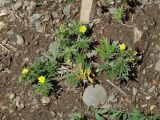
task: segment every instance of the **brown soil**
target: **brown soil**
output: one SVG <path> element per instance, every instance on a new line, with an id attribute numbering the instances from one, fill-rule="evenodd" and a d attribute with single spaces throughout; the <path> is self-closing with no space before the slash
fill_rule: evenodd
<path id="1" fill-rule="evenodd" d="M 45 33 L 39 33 L 24 24 L 28 19 L 25 10 L 18 10 L 17 13 L 20 16 L 23 12 L 22 22 L 18 22 L 17 18 L 15 22 L 9 22 L 9 18 L 6 16 L 1 19 L 7 26 L 0 34 L 0 42 L 8 38 L 8 44 L 14 48 L 7 47 L 10 51 L 9 53 L 5 52 L 0 52 L 0 119 L 7 120 L 67 120 L 67 115 L 72 112 L 81 112 L 88 116 L 90 120 L 94 120 L 93 115 L 93 111 L 89 110 L 85 104 L 83 103 L 81 98 L 82 96 L 83 88 L 77 89 L 72 89 L 66 86 L 63 82 L 59 83 L 62 87 L 63 91 L 61 93 L 59 97 L 55 97 L 52 93 L 50 97 L 51 102 L 47 106 L 42 105 L 40 100 L 41 96 L 37 95 L 34 91 L 34 87 L 30 85 L 23 85 L 18 82 L 18 78 L 23 68 L 34 61 L 35 58 L 40 55 L 41 52 L 46 51 L 49 45 L 54 39 L 54 32 L 49 32 L 55 27 L 59 26 L 67 21 L 78 18 L 79 12 L 75 14 L 73 12 L 70 18 L 65 17 L 56 24 L 52 24 L 52 20 L 46 22 L 46 29 Z M 128 96 L 128 98 L 124 96 L 106 82 L 104 76 L 97 76 L 96 79 L 105 87 L 108 97 L 111 93 L 116 95 L 115 101 L 104 104 L 107 106 L 120 109 L 119 110 L 131 112 L 136 108 L 148 114 L 152 113 L 156 114 L 160 114 L 160 80 L 159 73 L 155 69 L 155 64 L 159 58 L 160 50 L 155 46 L 160 45 L 159 37 L 160 39 L 160 10 L 158 4 L 151 4 L 145 6 L 142 10 L 137 8 L 134 14 L 130 14 L 130 19 L 125 24 L 136 27 L 141 31 L 143 31 L 143 35 L 141 40 L 135 43 L 133 39 L 134 37 L 133 31 L 133 27 L 129 27 L 118 22 L 111 18 L 110 14 L 106 13 L 101 14 L 101 16 L 95 15 L 95 19 L 100 19 L 100 22 L 94 26 L 93 31 L 93 38 L 98 41 L 105 36 L 111 39 L 116 40 L 123 42 L 128 45 L 136 48 L 143 52 L 143 59 L 142 64 L 138 66 L 137 71 L 137 76 L 136 81 L 129 81 L 125 84 L 120 85 L 118 81 L 114 80 L 113 82 L 123 90 Z M 20 33 L 25 38 L 25 43 L 19 46 L 14 43 L 16 43 L 15 38 L 9 38 L 7 32 L 12 28 L 16 33 Z M 20 111 L 9 97 L 10 93 L 14 93 L 15 95 L 20 97 L 24 103 L 25 107 L 22 109 Z M 48 4 L 41 7 L 37 7 L 35 13 L 39 11 L 46 11 L 51 12 L 55 10 L 59 8 Z M 80 6 L 80 2 L 75 2 L 72 6 L 72 10 Z M 137 95 L 134 96 L 132 90 L 134 86 L 138 91 Z M 155 85 L 155 89 L 150 94 L 148 90 Z M 56 111 L 56 117 L 52 116 L 51 111 Z M 152 105 L 156 106 L 151 112 L 150 108 Z M 53 33 L 48 38 L 46 33 Z M 25 58 L 29 58 L 29 61 L 24 62 Z M 34 102 L 35 100 L 39 100 L 38 101 L 35 106 Z M 147 30 L 143 30 L 146 25 L 148 28 Z M 149 99 L 145 98 L 149 96 Z M 133 21 L 131 18 L 133 16 Z"/>

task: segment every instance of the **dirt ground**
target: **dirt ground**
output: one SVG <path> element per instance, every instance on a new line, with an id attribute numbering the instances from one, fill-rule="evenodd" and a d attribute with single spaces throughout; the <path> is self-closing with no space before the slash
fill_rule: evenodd
<path id="1" fill-rule="evenodd" d="M 60 82 L 61 90 L 59 91 L 60 95 L 58 97 L 51 93 L 49 104 L 45 105 L 41 104 L 41 97 L 34 92 L 34 86 L 30 85 L 23 85 L 18 82 L 18 78 L 23 68 L 31 63 L 43 52 L 47 50 L 51 42 L 54 41 L 55 29 L 61 25 L 71 20 L 79 18 L 80 4 L 79 0 L 75 1 L 51 0 L 42 1 L 38 0 L 34 2 L 32 0 L 26 1 L 18 8 L 16 6 L 13 10 L 13 5 L 17 3 L 12 1 L 0 6 L 0 10 L 6 9 L 5 14 L 7 15 L 0 16 L 0 120 L 66 120 L 68 119 L 67 115 L 72 112 L 81 112 L 88 116 L 90 120 L 94 120 L 93 115 L 94 113 L 82 102 L 82 93 L 83 89 L 75 89 L 67 87 L 64 82 Z M 106 36 L 107 37 L 114 40 L 118 40 L 137 49 L 143 53 L 143 59 L 141 64 L 137 68 L 137 78 L 133 81 L 129 81 L 125 84 L 121 84 L 116 80 L 112 81 L 118 86 L 128 95 L 128 97 L 124 96 L 113 87 L 106 82 L 104 76 L 97 76 L 96 79 L 99 80 L 106 90 L 108 97 L 108 102 L 104 105 L 111 108 L 116 108 L 120 110 L 130 112 L 134 110 L 135 108 L 140 110 L 147 114 L 160 114 L 160 74 L 159 76 L 160 68 L 160 4 L 146 4 L 143 8 L 139 7 L 134 8 L 133 14 L 129 13 L 129 19 L 123 24 L 113 19 L 109 13 L 100 5 L 96 1 L 96 10 L 94 16 L 94 20 L 100 21 L 93 27 L 93 32 L 92 36 L 94 40 L 100 41 L 102 37 Z M 142 36 L 140 40 L 135 40 L 135 29 L 141 32 Z M 37 14 L 44 17 L 39 17 L 41 24 L 36 23 L 36 17 L 32 22 L 33 15 Z M 41 27 L 36 27 L 37 24 Z M 155 108 L 151 109 L 152 105 Z M 1 15 L 2 11 L 0 11 L 0 15 Z M 5 25 L 1 25 L 2 22 Z"/>

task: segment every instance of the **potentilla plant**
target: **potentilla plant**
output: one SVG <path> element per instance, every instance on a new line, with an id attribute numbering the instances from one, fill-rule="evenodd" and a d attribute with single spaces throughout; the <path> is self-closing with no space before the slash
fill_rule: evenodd
<path id="1" fill-rule="evenodd" d="M 100 69 L 104 70 L 107 74 L 107 76 L 109 79 L 113 79 L 116 78 L 122 80 L 128 80 L 132 72 L 133 72 L 132 70 L 133 66 L 134 68 L 133 63 L 136 63 L 138 59 L 137 54 L 137 52 L 133 49 L 131 47 L 127 47 L 124 43 L 120 44 L 122 43 L 117 44 L 117 45 L 110 41 L 106 38 L 103 38 L 102 42 L 99 47 L 96 48 L 96 50 L 100 57 L 103 59 L 103 63 L 100 65 Z"/>
<path id="2" fill-rule="evenodd" d="M 54 59 L 47 58 L 45 55 L 42 55 L 40 58 L 36 59 L 34 63 L 26 68 L 23 69 L 20 78 L 19 77 L 20 82 L 27 83 L 31 83 L 36 85 L 36 91 L 41 94 L 47 96 L 49 93 L 51 89 L 52 91 L 52 85 L 51 83 L 58 74 L 57 73 L 57 69 L 58 65 L 56 61 L 54 61 Z M 52 58 L 51 55 L 50 57 Z"/>
<path id="3" fill-rule="evenodd" d="M 115 8 L 111 14 L 112 14 L 112 16 L 115 20 L 122 21 L 124 18 L 124 14 L 125 16 L 123 8 Z"/>
<path id="4" fill-rule="evenodd" d="M 60 27 L 56 32 L 56 40 L 52 43 L 51 44 L 48 52 L 44 53 L 38 58 L 35 61 L 32 65 L 30 65 L 22 70 L 22 74 L 20 78 L 20 81 L 24 83 L 31 83 L 36 85 L 36 91 L 41 94 L 44 95 L 48 95 L 51 90 L 52 90 L 54 86 L 52 81 L 57 79 L 62 78 L 67 76 L 68 82 L 71 83 L 77 84 L 82 81 L 89 81 L 90 83 L 94 82 L 92 78 L 93 76 L 91 68 L 87 67 L 86 66 L 87 62 L 85 61 L 87 57 L 85 53 L 89 50 L 89 46 L 91 42 L 91 40 L 87 35 L 87 31 L 90 29 L 87 26 L 75 21 L 71 21 L 71 22 L 67 24 Z M 70 72 L 67 73 L 67 75 L 63 74 L 64 75 L 63 77 L 60 70 L 59 72 L 59 68 L 64 64 L 67 66 Z M 75 70 L 74 66 L 79 66 L 80 63 L 82 67 L 78 67 L 78 68 L 75 73 L 74 68 Z"/>

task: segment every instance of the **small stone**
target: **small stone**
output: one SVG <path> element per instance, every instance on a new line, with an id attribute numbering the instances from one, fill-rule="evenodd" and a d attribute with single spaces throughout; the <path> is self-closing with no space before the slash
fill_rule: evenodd
<path id="1" fill-rule="evenodd" d="M 6 26 L 4 22 L 0 22 L 0 30 L 4 29 Z"/>
<path id="2" fill-rule="evenodd" d="M 40 21 L 38 20 L 44 15 L 40 14 L 34 14 L 30 17 L 29 18 L 30 22 L 33 24 L 36 22 Z"/>
<path id="3" fill-rule="evenodd" d="M 44 33 L 45 32 L 45 28 L 40 22 L 36 22 L 36 24 L 35 24 L 37 32 Z"/>
<path id="4" fill-rule="evenodd" d="M 4 39 L 6 40 L 2 40 L 2 44 L 5 45 L 7 44 L 8 40 L 9 39 Z"/>
<path id="5" fill-rule="evenodd" d="M 146 73 L 146 69 L 143 69 L 142 74 L 145 75 Z"/>
<path id="6" fill-rule="evenodd" d="M 10 93 L 9 98 L 11 101 L 15 96 L 15 94 L 14 93 Z"/>
<path id="7" fill-rule="evenodd" d="M 87 53 L 87 57 L 90 58 L 94 56 L 97 56 L 97 52 L 94 50 L 90 51 L 92 52 Z"/>
<path id="8" fill-rule="evenodd" d="M 29 62 L 29 58 L 25 58 L 24 61 L 25 63 Z"/>
<path id="9" fill-rule="evenodd" d="M 113 94 L 110 94 L 107 100 L 109 102 L 114 102 L 116 100 L 113 100 L 117 97 Z"/>
<path id="10" fill-rule="evenodd" d="M 50 110 L 50 113 L 54 119 L 56 117 L 56 113 L 52 110 Z"/>
<path id="11" fill-rule="evenodd" d="M 18 34 L 16 35 L 17 41 L 17 45 L 23 45 L 24 44 L 24 40 L 22 36 Z"/>
<path id="12" fill-rule="evenodd" d="M 13 7 L 14 7 L 14 10 L 17 10 L 21 8 L 22 6 L 22 1 L 20 0 L 16 3 L 15 3 Z"/>
<path id="13" fill-rule="evenodd" d="M 95 85 L 91 85 L 86 88 L 83 95 L 83 102 L 88 106 L 94 106 L 95 107 L 101 104 L 105 104 L 106 100 L 107 97 L 106 92 L 102 85 L 97 84 Z"/>
<path id="14" fill-rule="evenodd" d="M 145 31 L 146 31 L 150 28 L 146 25 L 145 25 L 141 28 Z"/>
<path id="15" fill-rule="evenodd" d="M 160 58 L 157 63 L 155 65 L 155 70 L 159 72 L 160 72 Z"/>
<path id="16" fill-rule="evenodd" d="M 20 55 L 19 51 L 18 53 L 17 51 L 15 54 L 15 57 L 19 57 Z"/>
<path id="17" fill-rule="evenodd" d="M 38 101 L 35 97 L 31 103 L 33 109 L 36 109 L 38 106 Z"/>
<path id="18" fill-rule="evenodd" d="M 5 120 L 6 118 L 6 116 L 4 116 L 3 115 L 2 120 Z"/>
<path id="19" fill-rule="evenodd" d="M 142 31 L 138 30 L 138 28 L 134 27 L 133 31 L 134 33 L 134 43 L 135 43 L 141 40 L 143 33 Z"/>
<path id="20" fill-rule="evenodd" d="M 156 88 L 157 87 L 153 86 L 147 91 L 150 93 L 152 93 Z"/>
<path id="21" fill-rule="evenodd" d="M 50 98 L 48 97 L 42 97 L 41 101 L 43 105 L 46 105 L 50 103 Z"/>
<path id="22" fill-rule="evenodd" d="M 7 4 L 11 3 L 13 1 L 9 0 L 0 0 L 0 6 L 5 6 Z"/>
<path id="23" fill-rule="evenodd" d="M 133 94 L 134 96 L 137 95 L 138 90 L 137 89 L 133 87 L 132 92 L 133 90 Z"/>
<path id="24" fill-rule="evenodd" d="M 57 12 L 53 12 L 52 15 L 53 19 L 58 19 L 58 13 Z"/>
<path id="25" fill-rule="evenodd" d="M 1 10 L 0 11 L 0 17 L 8 15 L 8 12 L 6 8 L 5 8 Z"/>
<path id="26" fill-rule="evenodd" d="M 63 117 L 63 113 L 62 112 L 60 113 L 60 112 L 56 114 L 61 118 Z"/>
<path id="27" fill-rule="evenodd" d="M 157 43 L 156 45 L 156 49 L 159 51 L 160 51 L 160 47 Z"/>
<path id="28" fill-rule="evenodd" d="M 149 84 L 148 82 L 144 82 L 144 87 L 147 88 Z"/>
<path id="29" fill-rule="evenodd" d="M 63 12 L 63 14 L 67 16 L 70 15 L 71 7 L 71 5 L 66 5 L 68 6 L 64 7 Z"/>
<path id="30" fill-rule="evenodd" d="M 58 0 L 59 3 L 62 3 L 63 0 Z"/>
<path id="31" fill-rule="evenodd" d="M 24 103 L 18 95 L 13 101 L 16 105 L 19 110 L 23 109 L 25 107 Z"/>

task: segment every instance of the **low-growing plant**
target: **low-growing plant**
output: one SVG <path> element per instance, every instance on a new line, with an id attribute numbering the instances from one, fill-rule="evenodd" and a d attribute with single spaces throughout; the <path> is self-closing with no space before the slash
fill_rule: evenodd
<path id="1" fill-rule="evenodd" d="M 92 78 L 91 77 L 92 73 L 90 68 L 85 68 L 77 69 L 75 73 L 74 70 L 75 68 L 72 66 L 76 66 L 81 63 L 83 67 L 87 67 L 85 66 L 87 65 L 85 52 L 87 52 L 90 44 L 91 43 L 91 39 L 86 36 L 86 32 L 88 31 L 88 27 L 87 26 L 75 21 L 71 21 L 71 22 L 67 24 L 62 26 L 57 30 L 56 31 L 56 40 L 50 45 L 49 50 L 48 52 L 44 53 L 38 58 L 37 58 L 33 64 L 28 66 L 22 70 L 22 74 L 20 78 L 20 81 L 26 83 L 30 82 L 31 83 L 36 84 L 36 90 L 37 92 L 42 94 L 43 95 L 48 95 L 51 89 L 52 90 L 54 86 L 51 84 L 54 82 L 52 81 L 61 77 L 59 73 L 59 67 L 61 67 L 61 64 L 64 63 L 70 66 L 70 68 L 69 66 L 70 72 L 67 73 L 67 80 L 70 84 L 77 84 L 82 81 L 87 80 L 91 82 L 92 82 Z M 68 81 L 69 78 L 70 81 Z"/>
<path id="2" fill-rule="evenodd" d="M 68 115 L 69 119 L 70 120 L 85 120 L 84 115 L 83 115 L 80 113 L 72 113 Z"/>
<path id="3" fill-rule="evenodd" d="M 123 8 L 116 8 L 115 11 L 114 9 L 112 13 L 111 13 L 114 19 L 120 21 L 122 21 L 124 18 L 124 12 Z"/>
<path id="4" fill-rule="evenodd" d="M 97 53 L 98 53 L 103 60 L 103 62 L 100 66 L 100 69 L 104 70 L 107 74 L 107 77 L 109 77 L 109 79 L 112 79 L 116 77 L 117 79 L 124 80 L 128 80 L 129 78 L 130 73 L 132 72 L 133 64 L 133 63 L 137 62 L 137 52 L 130 47 L 126 47 L 126 45 L 124 44 L 115 45 L 114 43 L 110 42 L 107 38 L 103 38 L 102 42 L 99 47 L 96 48 Z"/>
<path id="5" fill-rule="evenodd" d="M 116 120 L 114 119 L 121 120 L 159 120 L 160 118 L 160 116 L 152 115 L 153 116 L 149 115 L 150 116 L 145 115 L 142 113 L 136 110 L 134 112 L 130 113 L 125 112 L 116 110 L 115 109 L 99 108 L 97 110 L 96 108 L 95 114 L 96 120 L 107 120 L 109 118 L 112 120 Z"/>
<path id="6" fill-rule="evenodd" d="M 57 66 L 58 68 L 57 62 L 53 59 L 54 58 L 46 54 L 43 54 L 42 56 L 36 59 L 34 63 L 26 68 L 25 67 L 22 71 L 22 74 L 20 78 L 20 81 L 24 83 L 28 83 L 28 82 L 32 83 L 36 83 L 36 90 L 37 92 L 42 94 L 43 95 L 48 95 L 49 92 L 52 88 L 51 80 L 57 76 Z"/>

